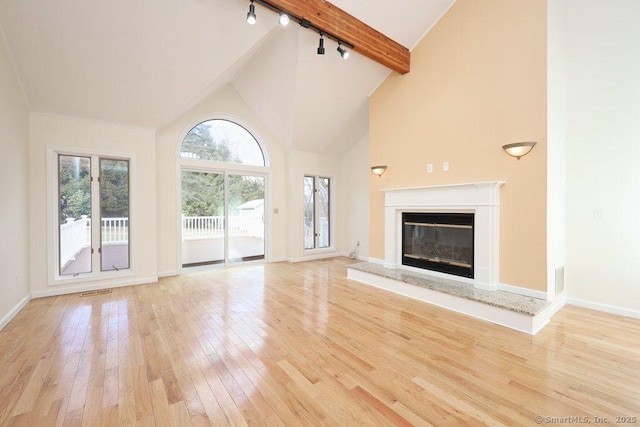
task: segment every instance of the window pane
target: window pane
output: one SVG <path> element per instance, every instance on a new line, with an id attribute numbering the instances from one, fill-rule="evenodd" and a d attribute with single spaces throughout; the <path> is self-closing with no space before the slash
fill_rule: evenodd
<path id="1" fill-rule="evenodd" d="M 265 190 L 263 177 L 249 176 L 229 175 L 228 203 L 229 225 L 229 262 L 256 260 L 264 258 L 264 198 Z"/>
<path id="2" fill-rule="evenodd" d="M 102 271 L 126 269 L 130 268 L 129 254 L 129 162 L 125 160 L 100 159 L 100 198 L 101 220 L 101 261 Z"/>
<path id="3" fill-rule="evenodd" d="M 182 262 L 184 267 L 219 263 L 223 263 L 225 258 L 224 251 L 225 235 L 224 198 L 224 188 L 225 182 L 223 174 L 187 171 L 182 171 Z"/>
<path id="4" fill-rule="evenodd" d="M 181 157 L 223 162 L 238 163 L 259 166 L 265 166 L 264 156 L 256 139 L 242 126 L 227 120 L 209 120 L 196 126 L 186 135 L 181 147 Z"/>
<path id="5" fill-rule="evenodd" d="M 73 275 L 91 272 L 91 159 L 86 157 L 59 155 L 58 160 L 59 216 L 59 275 Z"/>
<path id="6" fill-rule="evenodd" d="M 319 178 L 318 181 L 319 186 L 318 190 L 317 209 L 319 234 L 318 247 L 321 248 L 326 248 L 330 246 L 330 178 Z"/>
<path id="7" fill-rule="evenodd" d="M 314 203 L 314 177 L 304 177 L 304 192 L 303 196 L 304 200 L 304 249 L 311 249 L 315 248 L 315 217 L 314 210 L 315 212 Z"/>

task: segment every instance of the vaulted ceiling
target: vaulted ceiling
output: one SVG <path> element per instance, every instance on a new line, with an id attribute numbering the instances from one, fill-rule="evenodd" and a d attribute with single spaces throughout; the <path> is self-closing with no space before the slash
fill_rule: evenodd
<path id="1" fill-rule="evenodd" d="M 257 5 L 258 23 L 250 27 L 245 21 L 249 0 L 0 0 L 0 25 L 31 110 L 157 128 L 169 123 L 199 101 L 226 85 L 231 85 L 285 148 L 322 153 L 343 153 L 367 132 L 367 97 L 392 71 L 360 55 L 353 53 L 348 61 L 341 60 L 332 41 L 325 41 L 326 55 L 316 55 L 318 35 L 293 23 L 281 29 L 273 12 Z M 332 0 L 334 4 L 394 40 L 411 49 L 456 0 Z"/>

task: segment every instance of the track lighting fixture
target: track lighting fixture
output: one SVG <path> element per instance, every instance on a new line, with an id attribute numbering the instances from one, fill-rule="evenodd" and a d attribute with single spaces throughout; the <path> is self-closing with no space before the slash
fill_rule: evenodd
<path id="1" fill-rule="evenodd" d="M 330 33 L 328 33 L 315 26 L 308 20 L 294 15 L 273 5 L 267 0 L 250 0 L 250 4 L 249 11 L 247 15 L 247 23 L 251 25 L 255 25 L 257 21 L 254 2 L 256 2 L 278 14 L 279 18 L 278 20 L 280 25 L 284 26 L 288 25 L 289 21 L 293 20 L 304 28 L 317 32 L 320 36 L 319 43 L 317 50 L 318 55 L 325 55 L 324 40 L 324 36 L 338 43 L 338 47 L 337 49 L 343 59 L 348 59 L 350 52 L 343 48 L 343 45 L 350 49 L 354 49 L 354 46 Z"/>
<path id="2" fill-rule="evenodd" d="M 338 42 L 339 46 L 338 44 L 337 52 L 338 51 L 344 60 L 348 59 L 350 54 L 347 50 L 341 47 L 341 42 Z"/>
<path id="3" fill-rule="evenodd" d="M 283 26 L 287 26 L 289 22 L 290 18 L 289 17 L 286 13 L 282 12 L 280 12 L 279 21 L 280 25 Z"/>
<path id="4" fill-rule="evenodd" d="M 246 19 L 248 24 L 253 25 L 255 25 L 257 20 L 255 12 L 254 0 L 251 0 L 251 2 L 248 14 Z"/>
<path id="5" fill-rule="evenodd" d="M 321 31 L 320 35 L 319 44 L 317 51 L 318 56 L 319 55 L 323 55 L 325 54 L 324 41 L 323 37 L 323 33 Z"/>

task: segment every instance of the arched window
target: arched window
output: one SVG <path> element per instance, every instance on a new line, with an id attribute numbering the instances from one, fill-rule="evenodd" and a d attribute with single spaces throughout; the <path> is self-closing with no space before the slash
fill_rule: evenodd
<path id="1" fill-rule="evenodd" d="M 243 126 L 225 117 L 207 118 L 189 130 L 180 142 L 178 161 L 180 168 L 182 238 L 180 242 L 181 260 L 182 267 L 192 267 L 212 264 L 240 262 L 265 259 L 266 238 L 265 217 L 268 213 L 267 186 L 270 173 L 268 154 L 256 137 Z"/>
<path id="2" fill-rule="evenodd" d="M 187 134 L 182 142 L 180 156 L 184 158 L 234 163 L 256 166 L 265 166 L 265 157 L 257 140 L 243 127 L 231 121 L 222 119 L 215 119 L 202 122 L 191 129 Z"/>

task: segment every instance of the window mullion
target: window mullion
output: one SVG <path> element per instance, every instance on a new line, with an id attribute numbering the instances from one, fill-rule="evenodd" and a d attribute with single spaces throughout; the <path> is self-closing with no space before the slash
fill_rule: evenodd
<path id="1" fill-rule="evenodd" d="M 92 177 L 91 188 L 91 238 L 92 242 L 91 246 L 92 252 L 91 258 L 92 262 L 92 272 L 97 273 L 101 271 L 100 264 L 101 240 L 101 230 L 100 226 L 101 222 L 100 213 L 100 173 L 99 156 L 91 156 L 91 173 Z"/>
<path id="2" fill-rule="evenodd" d="M 318 212 L 319 196 L 319 181 L 318 177 L 314 177 L 313 197 L 314 219 L 314 248 L 320 248 L 320 225 Z"/>
<path id="3" fill-rule="evenodd" d="M 223 202 L 224 226 L 224 261 L 225 265 L 229 265 L 230 261 L 229 252 L 229 235 L 230 231 L 229 224 L 229 173 L 225 171 L 224 176 L 224 198 Z"/>

